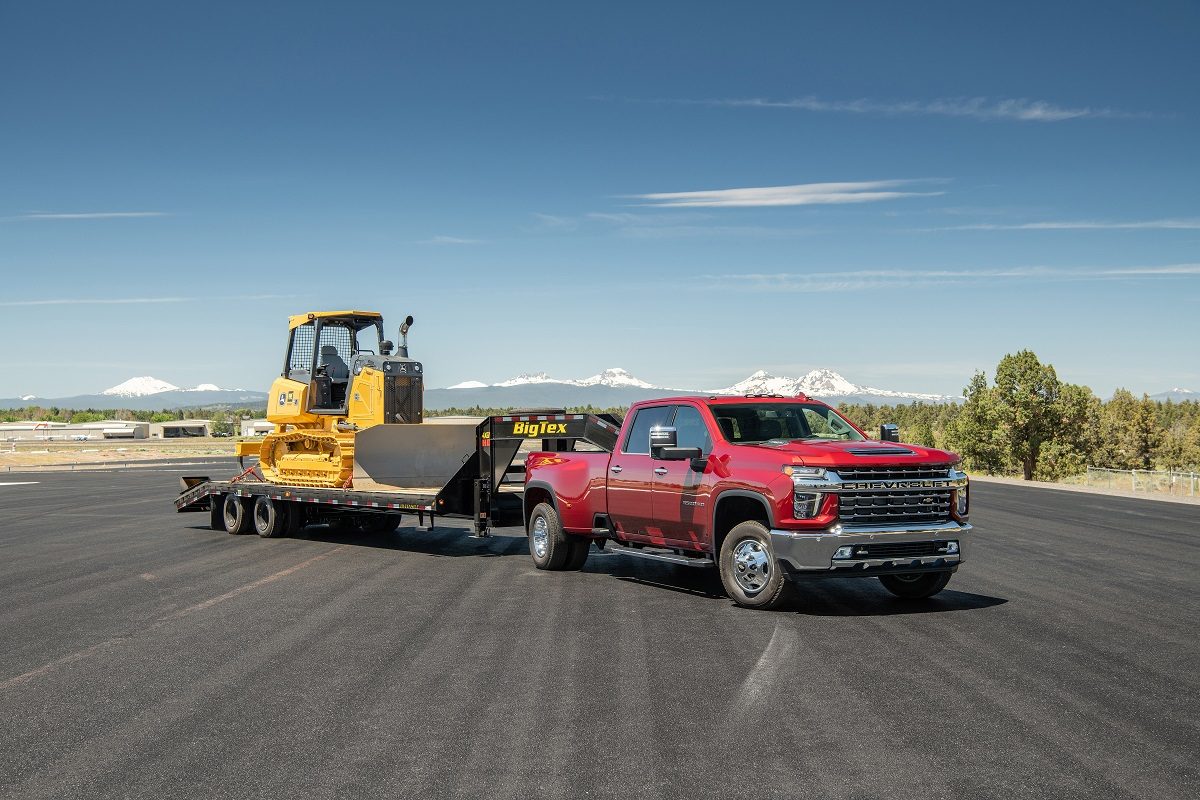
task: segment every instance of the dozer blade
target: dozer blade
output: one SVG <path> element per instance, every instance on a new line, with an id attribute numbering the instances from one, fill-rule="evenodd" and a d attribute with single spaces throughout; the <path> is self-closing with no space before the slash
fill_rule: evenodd
<path id="1" fill-rule="evenodd" d="M 353 473 L 354 486 L 364 488 L 372 484 L 401 488 L 439 490 L 449 482 L 465 462 L 477 454 L 476 430 L 479 420 L 454 421 L 416 424 L 381 424 L 358 432 L 355 437 Z"/>

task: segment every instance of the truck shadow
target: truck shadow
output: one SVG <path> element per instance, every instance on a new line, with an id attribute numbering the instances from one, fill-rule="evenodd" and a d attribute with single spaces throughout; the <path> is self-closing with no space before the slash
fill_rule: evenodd
<path id="1" fill-rule="evenodd" d="M 985 609 L 1005 604 L 1007 599 L 969 592 L 948 589 L 931 598 L 920 600 L 906 600 L 893 596 L 873 579 L 824 579 L 818 582 L 797 586 L 793 603 L 779 612 L 822 617 L 883 616 L 939 613 Z M 608 574 L 619 581 L 731 603 L 715 570 L 657 564 L 619 555 L 599 556 L 594 549 L 583 571 L 598 574 Z"/>
<path id="2" fill-rule="evenodd" d="M 796 597 L 790 610 L 800 615 L 830 617 L 909 615 L 985 609 L 1008 603 L 1007 599 L 950 589 L 944 590 L 933 597 L 919 600 L 909 600 L 895 597 L 871 579 L 826 579 L 817 584 L 797 587 Z"/>

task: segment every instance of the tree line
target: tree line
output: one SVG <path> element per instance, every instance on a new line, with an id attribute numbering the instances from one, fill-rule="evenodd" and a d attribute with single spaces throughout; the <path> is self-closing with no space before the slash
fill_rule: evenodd
<path id="1" fill-rule="evenodd" d="M 1024 350 L 1001 359 L 990 381 L 985 373 L 977 371 L 963 391 L 964 402 L 941 404 L 920 403 L 891 405 L 841 404 L 838 410 L 873 436 L 884 422 L 899 424 L 901 441 L 959 452 L 968 470 L 999 475 L 1020 475 L 1026 479 L 1055 480 L 1085 472 L 1088 466 L 1124 469 L 1200 471 L 1200 402 L 1157 401 L 1119 388 L 1107 402 L 1100 399 L 1088 387 L 1061 381 L 1052 365 L 1042 363 L 1032 351 Z M 193 418 L 211 419 L 214 432 L 236 434 L 239 419 L 265 417 L 265 408 L 247 409 L 202 408 L 150 411 L 45 408 L 34 406 L 0 412 L 0 421 L 28 420 L 81 423 L 112 419 L 161 422 Z M 428 416 L 487 416 L 513 413 L 514 409 L 473 406 L 426 411 Z M 568 413 L 609 413 L 622 418 L 628 408 L 587 406 L 567 408 Z"/>
<path id="2" fill-rule="evenodd" d="M 977 372 L 964 390 L 963 404 L 841 405 L 838 409 L 862 428 L 877 433 L 879 424 L 893 422 L 899 425 L 902 441 L 959 452 L 969 470 L 1000 475 L 1019 475 L 1025 479 L 1056 480 L 1085 472 L 1088 466 L 1122 469 L 1200 471 L 1200 402 L 1157 401 L 1119 388 L 1108 401 L 1102 401 L 1087 387 L 1061 381 L 1052 365 L 1042 363 L 1034 353 L 1027 350 L 1004 356 L 990 381 L 985 373 Z"/>

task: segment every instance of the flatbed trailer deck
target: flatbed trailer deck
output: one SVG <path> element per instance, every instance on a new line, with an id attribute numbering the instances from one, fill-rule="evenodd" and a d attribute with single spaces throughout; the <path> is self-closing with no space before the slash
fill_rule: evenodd
<path id="1" fill-rule="evenodd" d="M 349 514 L 397 515 L 410 512 L 432 525 L 437 516 L 474 519 L 474 536 L 487 536 L 492 528 L 523 524 L 523 463 L 513 463 L 525 442 L 539 442 L 542 451 L 557 452 L 574 450 L 580 443 L 610 452 L 616 443 L 620 422 L 608 415 L 552 413 L 543 412 L 486 417 L 476 426 L 474 451 L 461 454 L 461 466 L 448 482 L 440 486 L 394 486 L 363 479 L 346 488 L 321 488 L 285 485 L 263 481 L 255 475 L 253 465 L 229 480 L 214 480 L 206 476 L 186 476 L 180 479 L 181 491 L 174 503 L 177 512 L 209 512 L 213 528 L 221 527 L 221 509 L 230 497 L 251 506 L 263 497 L 277 505 L 298 522 L 312 518 Z M 403 451 L 393 457 L 403 459 Z"/>

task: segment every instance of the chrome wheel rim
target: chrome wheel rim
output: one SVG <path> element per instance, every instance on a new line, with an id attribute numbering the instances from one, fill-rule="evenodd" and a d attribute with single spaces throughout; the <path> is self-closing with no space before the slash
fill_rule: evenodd
<path id="1" fill-rule="evenodd" d="M 543 516 L 539 516 L 534 519 L 531 534 L 531 545 L 534 556 L 538 559 L 544 559 L 548 552 L 548 542 L 549 538 L 547 521 Z"/>
<path id="2" fill-rule="evenodd" d="M 771 576 L 771 559 L 766 547 L 756 539 L 745 539 L 737 544 L 733 551 L 733 576 L 739 587 L 748 595 L 756 594 L 764 589 Z"/>

